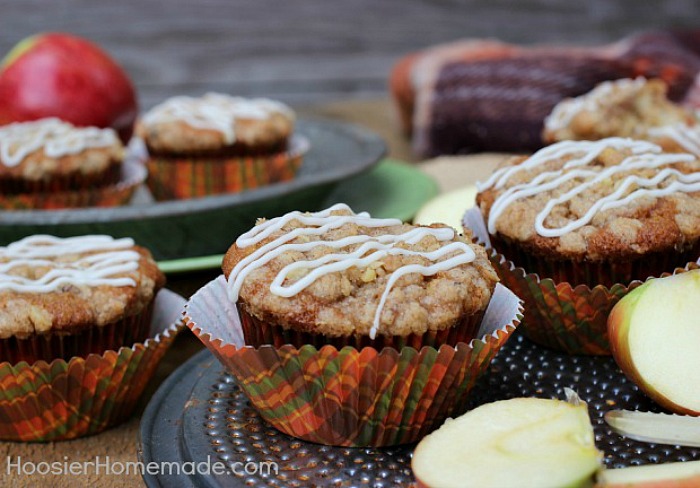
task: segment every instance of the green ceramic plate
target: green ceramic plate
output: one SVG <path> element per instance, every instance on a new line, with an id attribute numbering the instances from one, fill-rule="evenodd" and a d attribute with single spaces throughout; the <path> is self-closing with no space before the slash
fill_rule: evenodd
<path id="1" fill-rule="evenodd" d="M 391 217 L 409 221 L 421 207 L 438 193 L 438 187 L 434 180 L 414 167 L 392 160 L 384 160 L 381 164 L 368 172 L 341 182 L 326 198 L 324 207 L 340 202 L 348 203 L 355 211 L 369 211 L 373 216 L 384 218 Z M 221 266 L 222 254 L 163 261 L 158 262 L 161 269 L 167 273 L 180 273 L 210 269 Z"/>

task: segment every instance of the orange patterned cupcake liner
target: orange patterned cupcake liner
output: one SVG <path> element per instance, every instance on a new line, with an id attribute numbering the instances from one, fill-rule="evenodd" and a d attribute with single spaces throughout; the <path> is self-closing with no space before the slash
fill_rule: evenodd
<path id="1" fill-rule="evenodd" d="M 183 199 L 226 193 L 233 193 L 256 188 L 262 186 L 292 180 L 300 169 L 305 154 L 310 147 L 308 139 L 299 135 L 291 137 L 290 148 L 285 152 L 269 155 L 259 155 L 247 157 L 238 156 L 232 157 L 184 157 L 180 158 L 149 156 L 145 163 L 149 171 L 148 186 L 156 200 Z"/>
<path id="2" fill-rule="evenodd" d="M 52 210 L 70 208 L 95 207 L 111 207 L 125 205 L 129 202 L 138 186 L 145 182 L 147 174 L 146 168 L 137 161 L 127 158 L 122 165 L 120 182 L 112 185 L 81 190 L 11 194 L 0 195 L 0 210 Z"/>
<path id="3" fill-rule="evenodd" d="M 476 240 L 484 244 L 491 252 L 490 259 L 503 284 L 511 290 L 525 302 L 525 308 L 521 329 L 527 338 L 541 345 L 570 354 L 593 355 L 611 355 L 611 349 L 607 331 L 607 318 L 614 305 L 628 293 L 642 284 L 642 279 L 624 283 L 615 283 L 610 286 L 598 285 L 591 287 L 584 285 L 575 285 L 566 281 L 557 281 L 551 278 L 542 278 L 536 273 L 529 272 L 513 263 L 511 256 L 506 257 L 493 248 L 480 211 L 475 207 L 466 212 L 463 223 L 465 227 L 471 229 Z M 669 262 L 666 274 L 673 272 L 675 266 Z M 616 277 L 609 269 L 606 276 L 614 281 Z M 581 275 L 594 275 L 595 270 L 584 271 Z M 686 268 L 697 266 L 696 262 L 686 263 Z"/>
<path id="4" fill-rule="evenodd" d="M 98 433 L 127 419 L 133 411 L 143 391 L 153 375 L 160 360 L 183 326 L 179 319 L 184 299 L 173 292 L 161 290 L 157 296 L 149 338 L 142 342 L 97 354 L 63 360 L 12 363 L 7 361 L 0 363 L 0 439 L 7 441 L 24 441 L 41 442 L 65 440 Z"/>
<path id="5" fill-rule="evenodd" d="M 414 442 L 441 425 L 447 417 L 460 414 L 464 411 L 471 389 L 518 325 L 522 308 L 517 297 L 504 287 L 498 285 L 481 325 L 477 340 L 450 346 L 394 349 L 389 346 L 380 350 L 370 347 L 359 349 L 349 346 L 339 349 L 329 344 L 318 348 L 310 344 L 298 347 L 289 344 L 278 347 L 267 345 L 256 347 L 245 345 L 240 318 L 235 305 L 227 297 L 224 277 L 220 276 L 196 293 L 186 305 L 186 324 L 236 378 L 241 388 L 264 419 L 283 433 L 311 442 L 343 446 L 388 446 Z"/>

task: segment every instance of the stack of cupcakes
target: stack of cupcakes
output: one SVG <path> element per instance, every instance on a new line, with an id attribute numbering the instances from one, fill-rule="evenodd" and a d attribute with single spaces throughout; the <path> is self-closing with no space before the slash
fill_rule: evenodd
<path id="1" fill-rule="evenodd" d="M 127 203 L 138 185 L 145 181 L 146 171 L 137 164 L 124 160 L 125 150 L 113 129 L 100 129 L 95 127 L 79 128 L 54 118 L 48 118 L 31 122 L 15 123 L 0 127 L 0 207 L 7 209 L 48 209 L 93 206 L 113 206 Z"/>
<path id="2" fill-rule="evenodd" d="M 66 238 L 36 235 L 0 248 L 0 382 L 4 386 L 0 391 L 0 440 L 43 441 L 68 439 L 98 432 L 127 418 L 153 373 L 158 362 L 174 338 L 178 325 L 172 311 L 181 308 L 182 299 L 162 289 L 165 279 L 148 251 L 138 246 L 130 239 L 114 239 L 108 236 L 86 236 Z"/>
<path id="3" fill-rule="evenodd" d="M 186 323 L 236 377 L 240 385 L 264 419 L 283 432 L 312 442 L 350 446 L 383 446 L 413 442 L 441 424 L 445 418 L 464 410 L 470 389 L 518 324 L 519 300 L 500 285 L 484 249 L 457 235 L 447 226 L 418 227 L 404 224 L 397 219 L 376 219 L 340 204 L 318 213 L 293 212 L 270 220 L 262 220 L 249 232 L 239 237 L 223 260 L 224 275 L 195 294 L 186 307 Z"/>
<path id="4" fill-rule="evenodd" d="M 477 208 L 465 215 L 465 225 L 496 250 L 492 260 L 503 282 L 526 302 L 523 332 L 535 342 L 570 353 L 611 354 L 605 323 L 611 308 L 619 299 L 646 279 L 692 265 L 700 255 L 700 161 L 692 154 L 664 153 L 660 147 L 650 142 L 619 138 L 609 138 L 596 141 L 564 141 L 545 148 L 531 156 L 510 158 L 486 181 L 478 185 Z"/>
<path id="5" fill-rule="evenodd" d="M 282 103 L 267 99 L 248 99 L 213 93 L 199 97 L 174 97 L 148 111 L 137 123 L 136 133 L 145 143 L 148 152 L 147 165 L 149 172 L 148 185 L 157 200 L 190 198 L 246 190 L 269 184 L 293 179 L 298 171 L 309 143 L 302 137 L 293 135 L 295 117 L 293 111 Z"/>

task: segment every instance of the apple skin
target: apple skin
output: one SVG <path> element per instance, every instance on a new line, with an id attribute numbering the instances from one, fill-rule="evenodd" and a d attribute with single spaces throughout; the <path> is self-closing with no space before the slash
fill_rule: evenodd
<path id="1" fill-rule="evenodd" d="M 641 388 L 640 382 L 643 382 L 632 362 L 628 345 L 628 336 L 632 314 L 637 303 L 641 297 L 648 289 L 651 282 L 646 282 L 622 298 L 612 309 L 607 322 L 607 328 L 613 357 L 620 368 L 631 381 Z"/>
<path id="2" fill-rule="evenodd" d="M 700 413 L 676 404 L 672 400 L 661 394 L 651 385 L 646 382 L 635 366 L 631 358 L 628 336 L 632 317 L 637 303 L 654 284 L 655 279 L 651 279 L 631 292 L 620 300 L 613 308 L 608 318 L 607 327 L 613 357 L 624 374 L 643 392 L 662 407 L 677 414 L 698 416 Z M 687 279 L 693 271 L 660 279 Z"/>
<path id="3" fill-rule="evenodd" d="M 95 44 L 85 39 L 65 33 L 46 33 L 29 37 L 20 42 L 9 52 L 0 65 L 0 124 L 33 120 L 48 117 L 57 117 L 78 126 L 110 127 L 117 131 L 124 142 L 130 139 L 138 110 L 135 90 L 131 81 L 125 72 L 111 57 Z"/>

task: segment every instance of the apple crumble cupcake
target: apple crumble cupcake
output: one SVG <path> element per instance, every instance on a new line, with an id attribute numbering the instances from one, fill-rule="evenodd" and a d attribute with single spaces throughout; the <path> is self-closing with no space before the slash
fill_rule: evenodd
<path id="1" fill-rule="evenodd" d="M 166 280 L 147 250 L 135 245 L 132 239 L 114 239 L 108 236 L 86 236 L 63 238 L 37 234 L 0 248 L 0 361 L 12 362 L 63 359 L 97 353 L 142 341 L 147 337 L 154 298 Z"/>
<path id="2" fill-rule="evenodd" d="M 219 193 L 239 191 L 266 184 L 289 180 L 295 176 L 308 143 L 301 138 L 293 136 L 295 116 L 291 108 L 280 102 L 262 98 L 250 99 L 215 93 L 209 93 L 201 97 L 180 96 L 169 99 L 145 113 L 137 123 L 136 134 L 143 140 L 148 151 L 149 185 L 156 199 L 187 198 Z"/>
<path id="3" fill-rule="evenodd" d="M 547 147 L 528 157 L 515 157 L 507 161 L 486 181 L 478 185 L 477 203 L 492 247 L 504 257 L 493 259 L 502 280 L 526 301 L 525 331 L 529 334 L 534 329 L 544 324 L 570 325 L 591 336 L 582 341 L 599 339 L 600 343 L 590 349 L 609 354 L 609 344 L 604 336 L 605 318 L 611 307 L 638 280 L 660 275 L 697 260 L 700 255 L 700 161 L 693 155 L 681 153 L 664 153 L 660 147 L 650 142 L 608 137 L 599 141 L 564 141 Z M 467 224 L 474 228 L 473 212 L 469 212 Z M 576 345 L 564 344 L 574 350 Z"/>
<path id="4" fill-rule="evenodd" d="M 531 156 L 512 158 L 479 187 L 477 202 L 484 216 L 494 247 L 541 276 L 591 286 L 644 279 L 697 259 L 700 251 L 700 162 L 693 154 L 663 153 L 660 147 L 649 142 L 607 137 L 599 141 L 564 141 L 545 148 Z"/>
<path id="5" fill-rule="evenodd" d="M 125 149 L 113 129 L 102 129 L 94 127 L 77 127 L 55 118 L 47 118 L 29 122 L 15 123 L 0 127 L 0 189 L 2 193 L 2 203 L 5 208 L 12 208 L 16 202 L 21 209 L 24 201 L 27 207 L 52 208 L 95 205 L 100 206 L 123 203 L 123 198 L 118 198 L 114 195 L 121 180 L 125 178 L 123 191 L 132 188 L 146 177 L 144 171 L 135 170 L 124 176 Z M 122 197 L 123 190 L 117 196 Z"/>
<path id="6" fill-rule="evenodd" d="M 339 204 L 316 213 L 293 212 L 270 220 L 260 220 L 254 228 L 237 239 L 223 259 L 224 274 L 201 289 L 187 303 L 185 322 L 234 376 L 262 417 L 286 434 L 317 443 L 348 446 L 386 446 L 414 442 L 438 426 L 448 416 L 464 410 L 472 387 L 517 326 L 521 310 L 517 297 L 500 285 L 484 249 L 459 236 L 451 227 L 436 225 L 428 227 L 403 224 L 400 220 L 371 218 L 367 213 L 355 214 L 347 205 Z"/>
<path id="7" fill-rule="evenodd" d="M 565 100 L 556 105 L 552 112 L 545 120 L 543 135 L 544 143 L 550 143 L 567 140 L 597 140 L 609 137 L 629 137 L 653 142 L 669 152 L 688 152 L 700 156 L 700 126 L 694 112 L 667 99 L 668 86 L 662 80 L 656 79 L 647 80 L 641 77 L 634 79 L 622 79 L 601 83 L 592 91 L 579 97 Z"/>
<path id="8" fill-rule="evenodd" d="M 44 235 L 34 235 L 0 248 L 0 385 L 0 441 L 43 442 L 65 440 L 98 433 L 129 418 L 154 374 L 159 362 L 183 326 L 180 319 L 184 298 L 162 288 L 164 278 L 147 250 L 134 245 L 132 239 L 117 239 L 100 235 L 60 238 Z"/>
<path id="9" fill-rule="evenodd" d="M 404 224 L 396 219 L 374 219 L 365 214 L 355 215 L 346 205 L 338 205 L 312 215 L 295 212 L 267 221 L 259 221 L 255 228 L 240 236 L 225 255 L 222 267 L 227 280 L 232 301 L 236 302 L 242 317 L 246 342 L 253 345 L 266 344 L 326 344 L 382 347 L 394 347 L 451 344 L 469 341 L 474 337 L 498 280 L 483 248 L 469 242 L 447 226 L 437 225 L 426 227 Z"/>

